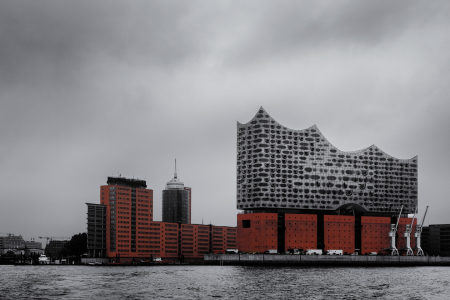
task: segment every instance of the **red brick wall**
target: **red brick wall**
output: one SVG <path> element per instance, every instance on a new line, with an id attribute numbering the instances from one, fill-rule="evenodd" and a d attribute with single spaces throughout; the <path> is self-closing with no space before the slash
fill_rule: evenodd
<path id="1" fill-rule="evenodd" d="M 390 217 L 366 217 L 362 216 L 361 219 L 361 223 L 362 227 L 361 232 L 361 254 L 367 254 L 371 252 L 375 252 L 380 253 L 384 249 L 390 247 L 390 240 L 389 235 L 391 219 Z"/>
<path id="2" fill-rule="evenodd" d="M 310 249 L 317 249 L 317 215 L 307 214 L 285 214 L 285 224 L 286 228 L 285 237 L 285 249 L 301 249 L 305 250 Z"/>
<path id="3" fill-rule="evenodd" d="M 149 229 L 149 224 L 153 219 L 153 191 L 149 189 L 142 189 L 136 188 L 136 252 L 131 252 L 131 188 L 117 185 L 106 185 L 100 187 L 100 203 L 106 205 L 107 223 L 106 227 L 107 233 L 106 239 L 107 243 L 106 253 L 108 257 L 116 257 L 119 253 L 121 257 L 149 257 L 151 254 L 147 244 L 139 241 L 148 241 Z M 110 231 L 112 225 L 116 225 L 116 251 L 110 251 L 111 238 Z M 111 206 L 115 207 L 115 216 L 111 217 Z M 109 189 L 114 187 L 114 191 Z"/>
<path id="4" fill-rule="evenodd" d="M 325 215 L 324 218 L 324 242 L 325 246 L 324 250 L 343 250 L 343 252 L 349 254 L 355 252 L 355 220 L 354 216 L 347 216 Z"/>
<path id="5" fill-rule="evenodd" d="M 152 255 L 156 257 L 161 257 L 161 234 L 160 236 L 161 229 L 161 225 L 163 225 L 159 222 L 149 222 L 148 229 L 149 229 L 148 234 L 146 237 L 141 238 L 138 242 L 138 249 L 143 249 L 141 248 L 145 247 L 150 251 L 150 255 Z"/>
<path id="6" fill-rule="evenodd" d="M 161 253 L 161 257 L 178 257 L 178 251 L 179 235 L 178 231 L 179 231 L 177 223 L 157 222 L 161 224 L 161 229 L 160 234 L 161 238 L 160 243 Z"/>
<path id="7" fill-rule="evenodd" d="M 148 230 L 143 234 L 138 231 L 137 238 L 137 245 L 138 253 L 145 253 L 145 255 L 141 255 L 139 256 L 152 257 L 178 257 L 178 224 L 174 223 L 158 222 L 153 221 L 148 223 L 148 226 L 144 227 Z M 128 255 L 134 257 L 134 255 Z M 121 255 L 121 257 L 125 255 Z"/>
<path id="8" fill-rule="evenodd" d="M 226 232 L 223 227 L 213 226 L 212 227 L 211 237 L 212 245 L 212 252 L 215 253 L 225 253 L 226 249 Z"/>
<path id="9" fill-rule="evenodd" d="M 196 225 L 182 224 L 180 230 L 181 251 L 181 255 L 184 255 L 185 258 L 203 258 L 204 254 L 209 252 L 209 248 L 210 236 L 209 232 L 210 228 L 208 225 Z"/>
<path id="10" fill-rule="evenodd" d="M 210 248 L 210 227 L 207 225 L 198 225 L 198 231 L 197 246 L 198 256 L 199 258 L 203 258 L 204 254 L 208 254 L 210 251 L 209 246 Z"/>
<path id="11" fill-rule="evenodd" d="M 236 249 L 237 247 L 237 228 L 233 227 L 225 227 L 226 229 L 226 249 Z"/>
<path id="12" fill-rule="evenodd" d="M 237 214 L 237 247 L 239 251 L 246 252 L 263 252 L 269 249 L 277 249 L 277 231 L 278 215 L 275 213 L 255 213 L 251 214 Z M 243 220 L 250 221 L 250 228 L 243 228 Z"/>
<path id="13" fill-rule="evenodd" d="M 180 254 L 185 256 L 186 257 L 195 257 L 198 255 L 197 252 L 197 240 L 198 230 L 197 226 L 185 224 L 181 224 L 180 233 L 181 248 L 181 252 Z"/>

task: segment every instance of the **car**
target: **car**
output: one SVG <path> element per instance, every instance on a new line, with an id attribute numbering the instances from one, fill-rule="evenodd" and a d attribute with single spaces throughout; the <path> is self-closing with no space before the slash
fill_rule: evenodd
<path id="1" fill-rule="evenodd" d="M 352 253 L 350 255 L 352 256 L 356 256 L 360 254 L 357 252 Z"/>
<path id="2" fill-rule="evenodd" d="M 370 252 L 369 255 L 377 255 L 377 252 Z"/>

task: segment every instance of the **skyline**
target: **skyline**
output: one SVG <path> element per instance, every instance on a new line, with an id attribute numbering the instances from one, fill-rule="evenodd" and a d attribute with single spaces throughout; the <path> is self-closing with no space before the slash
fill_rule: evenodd
<path id="1" fill-rule="evenodd" d="M 374 144 L 390 155 L 402 159 L 418 156 L 418 180 L 419 222 L 426 206 L 430 206 L 425 224 L 449 223 L 446 187 L 450 179 L 449 127 L 450 61 L 449 53 L 450 4 L 444 1 L 429 3 L 410 1 L 362 3 L 357 1 L 339 1 L 334 3 L 288 2 L 281 5 L 267 1 L 229 2 L 213 3 L 198 1 L 145 2 L 87 1 L 56 3 L 51 1 L 13 2 L 0 2 L 0 36 L 2 43 L 0 54 L 0 161 L 1 190 L 0 232 L 21 235 L 27 240 L 41 236 L 70 236 L 86 231 L 86 203 L 99 203 L 100 188 L 111 175 L 143 179 L 154 192 L 154 220 L 162 220 L 162 191 L 173 176 L 173 159 L 177 159 L 178 178 L 192 189 L 192 224 L 211 223 L 222 226 L 236 226 L 236 124 L 249 122 L 261 106 L 278 122 L 289 128 L 304 129 L 315 124 L 333 145 L 343 151 L 356 151 Z"/>

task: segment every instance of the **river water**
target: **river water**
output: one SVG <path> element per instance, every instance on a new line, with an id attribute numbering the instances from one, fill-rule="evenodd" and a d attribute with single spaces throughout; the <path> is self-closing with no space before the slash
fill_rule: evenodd
<path id="1" fill-rule="evenodd" d="M 110 267 L 94 266 L 0 266 L 0 299 L 218 299 L 391 299 L 450 299 L 450 267 L 444 267 L 281 267 L 229 266 L 194 266 L 182 265 L 176 266 Z"/>

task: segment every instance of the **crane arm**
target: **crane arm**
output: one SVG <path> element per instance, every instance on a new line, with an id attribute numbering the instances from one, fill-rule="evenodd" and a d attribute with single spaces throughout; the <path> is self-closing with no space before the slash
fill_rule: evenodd
<path id="1" fill-rule="evenodd" d="M 413 218 L 411 224 L 411 228 L 410 226 L 411 230 L 412 230 L 415 217 L 415 215 L 417 211 L 417 205 L 413 216 Z"/>
<path id="2" fill-rule="evenodd" d="M 398 225 L 400 218 L 403 207 L 403 206 L 402 204 L 401 208 L 397 221 L 395 229 L 397 232 Z"/>
<path id="3" fill-rule="evenodd" d="M 426 211 L 425 211 L 423 219 L 422 220 L 421 227 L 422 229 L 423 225 L 427 212 L 429 206 L 426 206 Z"/>

